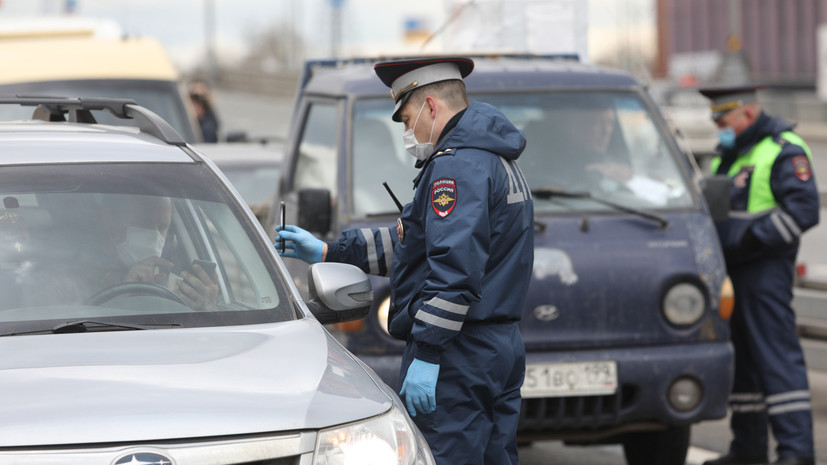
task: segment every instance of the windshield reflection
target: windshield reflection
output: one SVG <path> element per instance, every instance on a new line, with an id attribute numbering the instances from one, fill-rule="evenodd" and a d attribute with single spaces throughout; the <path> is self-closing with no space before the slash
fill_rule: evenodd
<path id="1" fill-rule="evenodd" d="M 0 323 L 42 320 L 91 320 L 112 322 L 112 318 L 126 318 L 144 325 L 172 323 L 190 326 L 276 321 L 295 318 L 285 299 L 285 290 L 264 248 L 244 215 L 205 166 L 166 164 L 59 165 L 8 167 L 0 175 L 0 296 Z M 249 316 L 256 311 L 265 311 L 266 315 Z"/>
<path id="2" fill-rule="evenodd" d="M 550 93 L 475 94 L 471 97 L 498 107 L 525 134 L 527 141 L 526 149 L 518 162 L 532 190 L 548 187 L 588 193 L 595 198 L 609 199 L 631 208 L 652 209 L 690 208 L 694 201 L 685 176 L 676 160 L 675 155 L 655 123 L 643 100 L 633 92 L 576 92 Z M 353 211 L 357 216 L 393 213 L 397 210 L 392 200 L 383 190 L 381 183 L 386 181 L 404 204 L 412 197 L 411 182 L 417 174 L 412 158 L 405 151 L 401 142 L 402 127 L 389 118 L 390 107 L 382 100 L 370 99 L 357 102 L 355 107 L 352 151 L 353 155 Z M 567 198 L 535 203 L 536 211 L 574 210 L 583 211 L 603 210 L 611 212 L 611 207 L 599 203 Z"/>

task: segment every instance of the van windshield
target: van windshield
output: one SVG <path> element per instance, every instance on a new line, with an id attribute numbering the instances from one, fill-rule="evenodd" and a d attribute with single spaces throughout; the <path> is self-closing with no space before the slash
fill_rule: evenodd
<path id="1" fill-rule="evenodd" d="M 694 201 L 686 177 L 666 139 L 656 124 L 645 102 L 634 92 L 548 92 L 530 93 L 470 94 L 472 99 L 492 104 L 501 110 L 527 137 L 526 149 L 518 161 L 531 189 L 551 188 L 583 193 L 634 208 L 659 210 L 692 207 Z M 385 193 L 381 183 L 386 180 L 402 203 L 412 200 L 412 181 L 417 174 L 413 158 L 405 150 L 402 143 L 402 125 L 390 120 L 391 107 L 384 98 L 359 101 L 355 106 L 352 138 L 353 166 L 352 174 L 353 210 L 356 215 L 367 216 L 398 212 L 391 198 Z M 535 202 L 535 211 L 612 211 L 611 207 L 587 199 L 572 197 L 553 197 L 547 201 Z"/>

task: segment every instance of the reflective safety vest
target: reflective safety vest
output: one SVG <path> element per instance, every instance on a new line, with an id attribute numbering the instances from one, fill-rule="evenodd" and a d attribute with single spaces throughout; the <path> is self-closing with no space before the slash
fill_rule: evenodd
<path id="1" fill-rule="evenodd" d="M 749 189 L 748 205 L 747 212 L 752 213 L 759 213 L 776 207 L 778 204 L 771 191 L 770 180 L 773 164 L 787 142 L 801 146 L 812 164 L 812 156 L 809 148 L 800 136 L 790 131 L 784 131 L 776 137 L 766 137 L 754 146 L 747 154 L 739 156 L 728 170 L 727 176 L 733 178 L 745 167 L 753 167 Z M 721 163 L 721 156 L 712 159 L 710 166 L 712 173 L 716 173 Z"/>

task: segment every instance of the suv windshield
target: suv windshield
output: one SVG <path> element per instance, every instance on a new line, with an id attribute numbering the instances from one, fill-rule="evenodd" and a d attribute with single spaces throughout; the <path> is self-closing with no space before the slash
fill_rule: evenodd
<path id="1" fill-rule="evenodd" d="M 515 93 L 471 94 L 470 98 L 492 104 L 502 111 L 526 136 L 527 144 L 519 164 L 532 191 L 547 187 L 588 194 L 596 198 L 609 199 L 630 208 L 667 209 L 692 207 L 694 201 L 674 154 L 655 122 L 645 102 L 634 92 L 548 92 L 544 93 Z M 405 150 L 402 143 L 402 125 L 390 120 L 391 107 L 385 99 L 365 99 L 357 102 L 354 109 L 352 147 L 353 157 L 352 182 L 354 214 L 366 216 L 398 212 L 391 198 L 384 192 L 381 183 L 386 180 L 403 203 L 412 200 L 411 182 L 417 174 L 413 158 Z M 607 205 L 570 195 L 535 203 L 535 211 L 612 211 Z"/>
<path id="2" fill-rule="evenodd" d="M 6 166 L 0 174 L 0 334 L 46 329 L 67 321 L 88 320 L 117 324 L 203 326 L 246 324 L 288 320 L 296 317 L 278 272 L 273 265 L 265 243 L 256 237 L 254 226 L 210 170 L 203 164 L 107 164 Z"/>
<path id="3" fill-rule="evenodd" d="M 139 105 L 146 107 L 157 114 L 171 125 L 189 142 L 195 142 L 194 131 L 190 125 L 182 95 L 176 83 L 171 81 L 153 80 L 101 79 L 99 80 L 76 80 L 35 82 L 0 85 L 0 96 L 16 96 L 87 97 L 126 98 L 134 100 Z M 27 120 L 32 118 L 33 107 L 2 105 L 0 109 L 0 120 Z M 94 115 L 98 123 L 123 126 L 130 125 L 137 127 L 137 123 L 132 120 L 121 120 L 106 111 L 94 111 Z"/>

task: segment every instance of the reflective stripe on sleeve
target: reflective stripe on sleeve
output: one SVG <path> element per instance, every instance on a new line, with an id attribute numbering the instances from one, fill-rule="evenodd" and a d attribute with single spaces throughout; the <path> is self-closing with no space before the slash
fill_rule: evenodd
<path id="1" fill-rule="evenodd" d="M 375 241 L 373 235 L 372 229 L 365 228 L 360 230 L 362 233 L 366 242 L 366 251 L 367 255 L 368 263 L 369 274 L 374 274 L 378 273 L 378 259 Z"/>
<path id="2" fill-rule="evenodd" d="M 778 214 L 779 216 L 784 222 L 792 234 L 796 237 L 800 237 L 802 232 L 800 228 L 793 218 L 790 215 L 783 211 L 779 211 Z"/>
<path id="3" fill-rule="evenodd" d="M 462 322 L 454 321 L 431 314 L 420 309 L 414 318 L 435 326 L 454 331 L 459 331 L 462 327 Z"/>
<path id="4" fill-rule="evenodd" d="M 453 313 L 460 315 L 466 315 L 469 308 L 469 306 L 456 304 L 437 297 L 435 297 L 424 303 L 448 312 Z"/>
<path id="5" fill-rule="evenodd" d="M 787 228 L 778 214 L 774 213 L 775 214 L 770 215 L 770 219 L 778 232 L 782 237 L 785 242 L 789 244 L 793 242 L 794 238 Z"/>
<path id="6" fill-rule="evenodd" d="M 390 274 L 393 256 L 393 245 L 391 237 L 389 228 L 381 228 L 380 233 L 383 245 L 384 255 L 384 259 L 386 270 L 386 274 Z"/>

